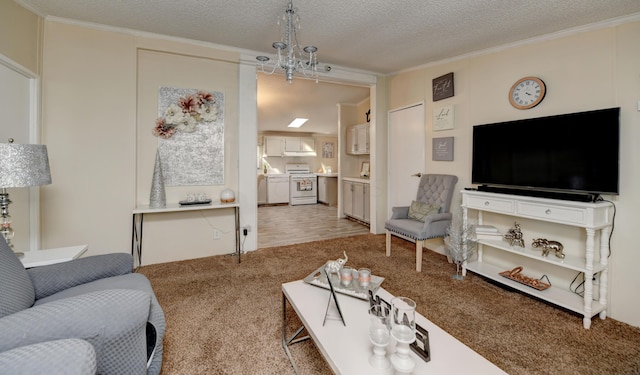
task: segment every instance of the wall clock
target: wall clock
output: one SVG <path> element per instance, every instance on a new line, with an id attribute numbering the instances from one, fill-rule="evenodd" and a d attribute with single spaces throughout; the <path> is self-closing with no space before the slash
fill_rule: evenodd
<path id="1" fill-rule="evenodd" d="M 535 107 L 544 99 L 546 92 L 546 87 L 544 82 L 540 78 L 534 77 L 524 77 L 513 84 L 509 93 L 509 100 L 512 106 L 518 109 L 529 109 Z"/>

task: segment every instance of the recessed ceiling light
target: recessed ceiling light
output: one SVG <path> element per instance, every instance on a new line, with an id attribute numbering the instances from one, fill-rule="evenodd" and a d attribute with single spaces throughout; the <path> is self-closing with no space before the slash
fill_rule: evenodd
<path id="1" fill-rule="evenodd" d="M 288 127 L 297 128 L 301 127 L 308 119 L 304 118 L 295 118 L 288 126 Z"/>

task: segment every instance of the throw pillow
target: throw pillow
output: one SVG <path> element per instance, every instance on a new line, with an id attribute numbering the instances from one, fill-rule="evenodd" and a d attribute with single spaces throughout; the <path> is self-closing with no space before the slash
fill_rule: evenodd
<path id="1" fill-rule="evenodd" d="M 435 214 L 439 212 L 440 208 L 439 206 L 432 205 L 425 203 L 416 201 L 412 201 L 408 214 L 408 218 L 416 221 L 425 222 L 425 218 L 429 215 Z"/>

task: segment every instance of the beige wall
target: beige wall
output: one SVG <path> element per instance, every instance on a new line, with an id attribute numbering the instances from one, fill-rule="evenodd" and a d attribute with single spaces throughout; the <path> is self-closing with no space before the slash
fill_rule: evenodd
<path id="1" fill-rule="evenodd" d="M 43 247 L 55 247 L 88 242 L 90 254 L 130 250 L 131 212 L 136 205 L 148 202 L 157 140 L 151 133 L 157 114 L 157 88 L 163 85 L 225 92 L 225 185 L 203 187 L 167 187 L 167 202 L 175 202 L 184 198 L 188 192 L 204 192 L 215 200 L 225 187 L 237 192 L 238 170 L 238 90 L 237 55 L 188 44 L 159 40 L 47 21 L 45 27 L 43 90 L 44 103 L 43 118 L 44 128 L 43 139 L 48 145 L 54 184 L 43 188 Z M 234 252 L 232 209 L 190 213 L 146 215 L 143 264 L 147 264 L 194 257 Z M 222 239 L 213 240 L 213 228 L 222 231 Z"/>
<path id="2" fill-rule="evenodd" d="M 42 27 L 43 19 L 35 14 L 20 6 L 12 0 L 0 0 L 0 42 L 0 53 L 35 73 L 40 73 L 39 64 L 40 52 L 42 36 Z"/>
<path id="3" fill-rule="evenodd" d="M 617 207 L 616 225 L 612 243 L 612 255 L 610 261 L 610 316 L 640 327 L 640 300 L 631 297 L 640 283 L 640 273 L 634 271 L 634 266 L 640 263 L 640 253 L 636 251 L 637 241 L 634 235 L 634 225 L 640 221 L 640 178 L 637 166 L 640 162 L 640 156 L 634 143 L 640 136 L 637 102 L 640 98 L 640 49 L 636 46 L 640 34 L 640 23 L 636 23 L 587 32 L 471 57 L 400 73 L 389 78 L 389 108 L 394 109 L 424 100 L 427 104 L 425 114 L 427 134 L 425 139 L 427 171 L 433 173 L 450 173 L 459 176 L 458 189 L 471 186 L 471 145 L 472 125 L 620 106 L 622 110 L 621 118 L 620 195 L 606 198 L 613 200 Z M 513 82 L 527 75 L 538 76 L 545 81 L 548 91 L 544 101 L 533 109 L 522 111 L 510 106 L 507 94 Z M 527 222 L 522 225 L 532 235 L 539 233 L 566 241 L 577 255 L 586 235 L 573 229 Z M 444 136 L 455 136 L 454 162 L 437 162 L 431 160 L 431 138 Z M 453 71 L 455 78 L 455 96 L 438 102 L 432 102 L 431 79 Z M 451 130 L 432 132 L 432 117 L 434 109 L 446 105 L 455 105 L 455 128 Z M 557 272 L 557 284 L 568 285 L 573 274 L 568 274 L 550 268 L 541 269 L 541 273 Z M 502 225 L 507 227 L 512 224 L 510 219 L 494 218 Z M 460 204 L 459 192 L 454 198 L 454 203 Z M 535 268 L 537 264 L 531 263 L 529 267 Z"/>

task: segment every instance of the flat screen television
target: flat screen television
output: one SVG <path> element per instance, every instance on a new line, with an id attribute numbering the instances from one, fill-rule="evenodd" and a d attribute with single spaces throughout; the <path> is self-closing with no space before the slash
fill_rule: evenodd
<path id="1" fill-rule="evenodd" d="M 620 108 L 606 109 L 473 126 L 472 183 L 479 184 L 480 190 L 542 196 L 552 198 L 584 200 L 595 200 L 601 194 L 619 195 L 619 145 L 620 127 L 619 122 Z"/>

